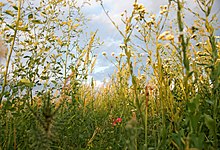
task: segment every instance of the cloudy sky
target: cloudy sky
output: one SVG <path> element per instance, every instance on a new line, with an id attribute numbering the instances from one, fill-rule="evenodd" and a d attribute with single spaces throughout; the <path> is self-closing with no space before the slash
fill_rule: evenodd
<path id="1" fill-rule="evenodd" d="M 115 51 L 116 54 L 121 52 L 119 46 L 122 42 L 122 39 L 120 35 L 111 23 L 107 16 L 106 16 L 99 3 L 94 0 L 90 0 L 90 5 L 87 4 L 83 9 L 84 14 L 89 18 L 92 20 L 88 23 L 89 29 L 88 27 L 88 32 L 92 31 L 96 31 L 98 28 L 98 35 L 100 38 L 104 43 L 100 48 L 96 50 L 96 53 L 100 55 L 98 55 L 98 59 L 94 73 L 92 75 L 95 79 L 99 81 L 99 83 L 105 78 L 107 79 L 113 72 L 115 68 L 114 67 L 103 55 L 102 57 L 102 52 L 104 51 L 106 52 L 108 57 L 111 57 L 111 53 Z M 119 27 L 122 26 L 121 17 L 121 13 L 125 10 L 131 11 L 133 6 L 134 0 L 103 0 L 103 4 L 105 8 L 109 13 L 112 19 L 116 22 Z M 139 0 L 138 3 L 142 3 L 145 7 L 148 12 L 151 12 L 157 15 L 159 14 L 160 9 L 160 5 L 166 5 L 168 2 L 168 0 Z M 196 6 L 194 0 L 187 0 L 186 2 L 187 6 L 191 6 L 189 7 L 194 10 L 199 12 L 199 10 Z M 219 11 L 220 7 L 220 0 L 216 0 L 213 10 L 215 12 Z M 193 16 L 188 14 L 187 16 L 186 14 L 186 19 L 189 23 L 193 20 Z M 82 3 L 83 0 L 80 0 L 77 2 Z M 218 19 L 220 19 L 220 15 L 218 12 Z"/>
<path id="2" fill-rule="evenodd" d="M 98 82 L 102 81 L 104 79 L 108 79 L 110 75 L 114 72 L 114 65 L 102 55 L 102 52 L 106 52 L 108 58 L 111 58 L 111 52 L 115 52 L 116 55 L 120 53 L 121 51 L 122 50 L 118 47 L 123 41 L 121 40 L 123 40 L 121 36 L 112 24 L 111 22 L 102 9 L 99 2 L 96 2 L 96 0 L 91 0 L 90 3 L 92 5 L 86 5 L 83 10 L 83 11 L 87 17 L 91 19 L 92 20 L 88 23 L 89 29 L 89 31 L 96 31 L 98 28 L 98 35 L 100 38 L 104 43 L 100 48 L 96 50 L 96 51 L 98 55 L 98 60 L 93 74 L 91 75 L 93 76 L 95 80 L 99 80 Z M 108 12 L 110 16 L 115 22 L 122 30 L 123 32 L 123 24 L 121 21 L 121 13 L 125 10 L 130 11 L 134 8 L 133 7 L 134 0 L 121 0 L 117 0 L 117 2 L 113 0 L 103 0 L 103 4 L 105 8 Z M 152 12 L 159 13 L 160 9 L 160 5 L 164 5 L 168 3 L 164 0 L 152 0 L 150 1 L 142 0 L 137 1 L 142 4 L 146 7 L 147 11 Z"/>
<path id="3" fill-rule="evenodd" d="M 91 20 L 87 24 L 88 26 L 87 31 L 90 32 L 98 30 L 97 36 L 105 43 L 99 48 L 94 50 L 97 55 L 98 53 L 98 58 L 94 72 L 91 76 L 101 84 L 104 79 L 108 79 L 110 75 L 114 72 L 115 68 L 113 64 L 102 55 L 102 51 L 107 53 L 107 57 L 111 57 L 111 53 L 114 52 L 117 56 L 121 51 L 119 45 L 124 41 L 118 32 L 114 27 L 102 9 L 100 3 L 95 0 L 87 0 L 91 4 L 85 4 L 82 10 L 85 16 Z M 122 31 L 124 30 L 122 27 L 123 23 L 121 21 L 121 14 L 124 10 L 131 11 L 133 7 L 134 0 L 103 0 L 103 4 L 105 8 L 108 12 L 111 17 L 119 27 L 121 27 Z M 138 0 L 138 2 L 144 5 L 147 11 L 154 14 L 159 15 L 161 5 L 166 5 L 168 2 L 168 0 Z M 186 4 L 192 9 L 199 12 L 199 10 L 194 1 L 196 0 L 186 0 Z M 214 9 L 213 7 L 214 12 L 218 12 L 220 9 L 220 0 L 215 0 Z M 186 13 L 186 20 L 189 24 L 193 20 L 193 16 Z M 80 6 L 85 0 L 76 0 Z M 220 20 L 220 13 L 217 14 L 218 20 Z M 219 29 L 216 35 L 220 35 Z M 1 1 L 6 2 L 6 0 Z M 173 14 L 174 16 L 177 14 Z"/>

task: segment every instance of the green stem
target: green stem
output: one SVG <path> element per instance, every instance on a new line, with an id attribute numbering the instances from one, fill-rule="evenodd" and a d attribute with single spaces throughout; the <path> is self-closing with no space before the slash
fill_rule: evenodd
<path id="1" fill-rule="evenodd" d="M 183 30 L 184 32 L 184 28 L 181 14 L 183 6 L 182 5 L 183 1 L 181 4 L 180 0 L 177 0 L 177 17 L 179 30 L 180 34 L 179 37 L 181 44 L 181 48 L 183 55 L 183 61 L 182 59 L 184 66 L 184 70 L 183 72 L 184 76 L 184 80 L 185 100 L 188 100 L 188 76 L 190 71 L 189 60 L 187 56 L 187 48 L 189 40 L 189 39 L 188 37 L 185 41 Z"/>
<path id="2" fill-rule="evenodd" d="M 144 144 L 146 150 L 148 147 L 148 133 L 147 135 L 148 131 L 147 129 L 148 125 L 148 106 L 146 106 L 145 115 L 145 146 Z"/>
<path id="3" fill-rule="evenodd" d="M 2 87 L 2 90 L 0 96 L 0 104 L 1 104 L 5 90 L 5 88 L 7 84 L 7 77 L 10 63 L 11 57 L 13 50 L 14 46 L 17 33 L 18 29 L 19 23 L 21 12 L 21 0 L 19 0 L 18 3 L 18 11 L 16 23 L 16 27 L 14 33 L 12 42 L 9 52 L 6 64 L 6 69 L 4 73 L 4 79 Z"/>

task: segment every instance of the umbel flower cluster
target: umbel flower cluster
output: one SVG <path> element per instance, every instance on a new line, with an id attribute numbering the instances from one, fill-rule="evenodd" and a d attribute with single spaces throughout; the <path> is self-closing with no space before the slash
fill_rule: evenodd
<path id="1" fill-rule="evenodd" d="M 144 19 L 144 15 L 146 14 L 146 10 L 143 4 L 139 4 L 135 3 L 133 4 L 134 10 L 138 15 L 139 13 L 139 16 L 135 19 L 140 19 L 140 20 Z"/>

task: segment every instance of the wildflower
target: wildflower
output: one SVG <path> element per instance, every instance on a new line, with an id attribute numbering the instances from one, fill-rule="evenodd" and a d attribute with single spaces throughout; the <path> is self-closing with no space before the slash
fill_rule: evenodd
<path id="1" fill-rule="evenodd" d="M 159 35 L 158 39 L 161 40 L 170 40 L 170 41 L 174 40 L 174 35 L 169 32 L 171 31 L 164 31 L 163 33 Z"/>
<path id="2" fill-rule="evenodd" d="M 198 36 L 195 34 L 194 34 L 190 37 L 193 39 L 194 39 Z"/>
<path id="3" fill-rule="evenodd" d="M 2 2 L 0 2 L 0 7 L 2 7 L 6 5 Z"/>
<path id="4" fill-rule="evenodd" d="M 119 57 L 122 57 L 126 55 L 123 53 L 118 54 L 121 56 Z"/>
<path id="5" fill-rule="evenodd" d="M 118 118 L 114 120 L 112 124 L 112 126 L 116 126 L 117 124 L 122 122 L 122 118 Z"/>
<path id="6" fill-rule="evenodd" d="M 106 52 L 102 52 L 102 55 L 105 56 L 106 56 Z"/>
<path id="7" fill-rule="evenodd" d="M 143 74 L 141 74 L 140 79 L 141 80 L 145 80 L 146 78 L 147 77 Z"/>
<path id="8" fill-rule="evenodd" d="M 154 20 L 155 20 L 156 16 L 157 15 L 153 14 L 149 17 Z"/>
<path id="9" fill-rule="evenodd" d="M 170 40 L 170 41 L 174 40 L 174 35 L 170 34 L 166 36 L 166 40 Z"/>
<path id="10" fill-rule="evenodd" d="M 164 5 L 163 8 L 165 10 L 167 10 L 168 6 L 166 5 Z"/>
<path id="11" fill-rule="evenodd" d="M 120 48 L 124 48 L 125 46 L 125 44 L 120 44 Z"/>
<path id="12" fill-rule="evenodd" d="M 138 19 L 142 20 L 144 17 L 145 12 L 146 14 L 146 10 L 143 4 L 139 4 L 135 3 L 133 5 L 134 9 L 137 13 L 138 14 L 139 14 L 138 18 L 134 18 L 137 19 L 138 21 Z M 141 18 L 139 18 L 139 17 L 140 17 Z"/>
<path id="13" fill-rule="evenodd" d="M 150 25 L 155 25 L 155 22 L 152 18 L 151 20 L 146 22 L 145 27 L 152 26 Z"/>
<path id="14" fill-rule="evenodd" d="M 162 6 L 161 4 L 160 9 L 161 9 L 160 12 L 161 16 L 162 15 L 168 11 L 167 8 L 168 10 L 168 6 L 166 5 Z"/>
<path id="15" fill-rule="evenodd" d="M 138 9 L 138 4 L 136 3 L 133 4 L 134 9 Z"/>
<path id="16" fill-rule="evenodd" d="M 122 122 L 122 118 L 118 118 L 117 117 L 116 122 L 121 123 Z"/>
<path id="17" fill-rule="evenodd" d="M 139 20 L 139 16 L 135 16 L 134 18 L 135 20 Z"/>
<path id="18" fill-rule="evenodd" d="M 112 51 L 111 56 L 113 56 L 114 58 L 115 54 L 114 51 L 113 53 Z"/>

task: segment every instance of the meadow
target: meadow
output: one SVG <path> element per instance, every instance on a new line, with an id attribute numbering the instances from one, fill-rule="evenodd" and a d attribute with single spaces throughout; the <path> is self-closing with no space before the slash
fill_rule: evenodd
<path id="1" fill-rule="evenodd" d="M 47 150 L 51 149 L 74 150 L 107 150 L 111 149 L 116 150 L 124 149 L 129 150 L 213 150 L 220 149 L 220 38 L 216 33 L 220 30 L 218 14 L 212 11 L 215 0 L 195 0 L 200 13 L 187 7 L 185 0 L 169 0 L 166 5 L 159 7 L 160 13 L 156 15 L 147 11 L 146 7 L 135 0 L 133 6 L 133 10 L 122 12 L 121 17 L 123 24 L 123 29 L 112 19 L 104 5 L 104 1 L 96 0 L 122 38 L 123 43 L 117 47 L 121 49 L 121 54 L 112 53 L 110 57 L 104 51 L 101 55 L 115 66 L 115 70 L 108 81 L 104 81 L 104 85 L 98 86 L 95 80 L 89 77 L 96 66 L 97 56 L 93 51 L 103 44 L 97 35 L 98 30 L 91 33 L 85 33 L 85 28 L 89 18 L 85 17 L 76 1 L 52 0 L 42 0 L 37 4 L 30 0 L 8 0 L 7 3 L 0 2 L 0 31 L 1 35 L 0 48 L 0 59 L 2 63 L 0 67 L 0 150 L 25 149 Z M 190 14 L 194 19 L 191 23 L 187 22 L 185 14 Z"/>

